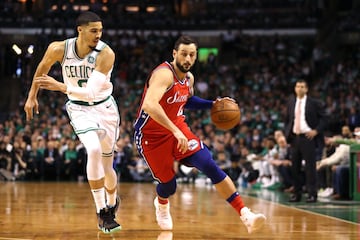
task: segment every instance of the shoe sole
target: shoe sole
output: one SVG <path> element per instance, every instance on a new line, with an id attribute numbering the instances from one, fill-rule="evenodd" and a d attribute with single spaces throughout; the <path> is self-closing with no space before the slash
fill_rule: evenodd
<path id="1" fill-rule="evenodd" d="M 120 231 L 122 228 L 123 227 L 119 226 L 110 230 L 108 230 L 98 227 L 99 231 L 100 230 L 105 234 L 109 234 Z"/>

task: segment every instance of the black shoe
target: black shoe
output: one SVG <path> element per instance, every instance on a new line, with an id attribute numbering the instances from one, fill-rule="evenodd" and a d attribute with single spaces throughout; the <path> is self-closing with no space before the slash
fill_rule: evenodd
<path id="1" fill-rule="evenodd" d="M 117 223 L 109 210 L 110 209 L 105 208 L 103 210 L 102 208 L 98 214 L 97 212 L 98 222 L 98 227 L 102 232 L 107 234 L 110 233 L 116 232 L 120 230 L 121 230 L 121 228 L 120 224 Z"/>
<path id="2" fill-rule="evenodd" d="M 317 197 L 315 196 L 308 196 L 306 200 L 306 203 L 313 203 L 317 202 Z"/>
<path id="3" fill-rule="evenodd" d="M 116 214 L 120 204 L 120 200 L 121 201 L 119 196 L 117 194 L 116 198 L 116 202 L 114 206 L 110 207 L 108 205 L 108 208 L 112 215 L 114 219 L 116 218 Z"/>
<path id="4" fill-rule="evenodd" d="M 301 194 L 292 194 L 290 197 L 289 202 L 300 202 L 301 200 Z"/>

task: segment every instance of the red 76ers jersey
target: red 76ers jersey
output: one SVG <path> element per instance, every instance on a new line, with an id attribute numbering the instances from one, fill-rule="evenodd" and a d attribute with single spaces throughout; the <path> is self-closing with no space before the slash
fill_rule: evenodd
<path id="1" fill-rule="evenodd" d="M 189 77 L 187 76 L 181 80 L 177 78 L 173 68 L 170 63 L 164 62 L 157 67 L 154 71 L 158 70 L 160 68 L 169 68 L 173 73 L 173 83 L 164 94 L 159 102 L 169 119 L 176 125 L 185 120 L 185 116 L 183 114 L 183 108 L 187 101 L 190 96 Z M 152 119 L 145 111 L 140 110 L 137 118 L 134 125 L 136 130 L 140 130 L 145 134 L 169 134 L 169 130 L 165 128 Z M 143 99 L 146 93 L 147 87 L 145 87 L 142 99 Z"/>

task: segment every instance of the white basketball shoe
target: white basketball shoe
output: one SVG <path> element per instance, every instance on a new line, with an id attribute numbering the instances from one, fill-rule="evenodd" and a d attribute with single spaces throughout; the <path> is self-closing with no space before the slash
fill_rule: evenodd
<path id="1" fill-rule="evenodd" d="M 158 199 L 158 198 L 157 196 L 154 200 L 154 204 L 156 211 L 155 210 L 156 215 L 156 219 L 158 224 L 162 230 L 172 230 L 173 226 L 172 218 L 170 214 L 170 202 L 169 202 L 166 204 L 159 204 Z"/>
<path id="2" fill-rule="evenodd" d="M 248 233 L 254 233 L 260 230 L 263 226 L 266 220 L 266 217 L 262 214 L 258 213 L 256 214 L 252 212 L 249 208 L 245 207 L 244 206 L 241 210 L 241 214 L 240 218 L 244 224 L 247 228 Z"/>

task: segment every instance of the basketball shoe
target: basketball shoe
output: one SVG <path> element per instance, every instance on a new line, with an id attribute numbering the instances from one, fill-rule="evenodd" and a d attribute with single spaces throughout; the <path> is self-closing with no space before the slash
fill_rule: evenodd
<path id="1" fill-rule="evenodd" d="M 245 207 L 244 206 L 241 210 L 241 214 L 240 218 L 244 224 L 247 228 L 248 233 L 250 233 L 250 234 L 258 231 L 261 229 L 265 222 L 266 218 L 263 214 L 258 213 L 256 214 L 252 212 L 249 208 Z"/>
<path id="2" fill-rule="evenodd" d="M 98 214 L 97 212 L 98 222 L 98 227 L 102 232 L 107 234 L 110 233 L 116 232 L 120 230 L 121 230 L 121 228 L 120 224 L 118 224 L 114 218 L 112 213 L 109 209 L 105 208 L 102 208 Z"/>
<path id="3" fill-rule="evenodd" d="M 156 219 L 158 224 L 162 230 L 170 230 L 173 228 L 173 224 L 171 215 L 170 214 L 170 205 L 169 201 L 167 204 L 159 204 L 158 199 L 158 197 L 157 196 L 154 200 L 154 204 L 156 211 Z"/>
<path id="4" fill-rule="evenodd" d="M 108 205 L 108 208 L 112 215 L 114 219 L 116 218 L 116 214 L 120 204 L 121 200 L 119 196 L 117 194 L 116 198 L 116 202 L 114 206 L 110 207 Z"/>

